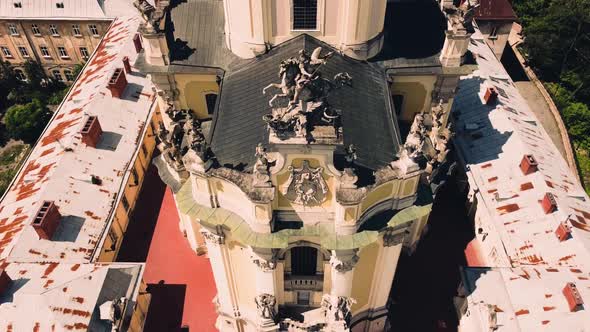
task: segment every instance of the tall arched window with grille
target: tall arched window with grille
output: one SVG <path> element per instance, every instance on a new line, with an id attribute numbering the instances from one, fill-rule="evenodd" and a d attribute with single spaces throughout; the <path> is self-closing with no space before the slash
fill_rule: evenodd
<path id="1" fill-rule="evenodd" d="M 213 93 L 209 93 L 205 95 L 205 98 L 207 109 L 208 114 L 211 115 L 214 113 L 217 96 L 217 94 Z"/>

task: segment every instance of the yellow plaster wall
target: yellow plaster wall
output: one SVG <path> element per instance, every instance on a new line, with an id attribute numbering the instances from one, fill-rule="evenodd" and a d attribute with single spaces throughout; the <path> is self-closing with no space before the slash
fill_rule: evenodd
<path id="1" fill-rule="evenodd" d="M 208 119 L 212 117 L 208 113 L 205 95 L 209 93 L 219 93 L 219 87 L 216 81 L 216 75 L 176 74 L 175 77 L 176 86 L 179 91 L 179 99 L 181 108 L 188 109 L 192 109 L 193 111 L 199 119 Z"/>
<path id="2" fill-rule="evenodd" d="M 409 122 L 413 121 L 414 115 L 424 110 L 429 110 L 434 86 L 437 77 L 433 75 L 431 76 L 396 76 L 391 87 L 391 95 L 402 95 L 403 97 L 402 110 L 396 110 L 400 113 L 398 119 Z"/>
<path id="3" fill-rule="evenodd" d="M 361 249 L 359 254 L 360 258 L 354 270 L 351 296 L 356 300 L 356 303 L 352 305 L 351 310 L 354 312 L 368 304 L 373 282 L 373 277 L 375 273 L 377 257 L 381 246 L 375 242 Z"/>

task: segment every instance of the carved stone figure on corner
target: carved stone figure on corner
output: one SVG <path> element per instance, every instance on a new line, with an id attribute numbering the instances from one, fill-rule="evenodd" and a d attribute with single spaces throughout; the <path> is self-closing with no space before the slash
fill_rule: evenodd
<path id="1" fill-rule="evenodd" d="M 356 303 L 356 301 L 350 297 L 336 296 L 325 294 L 322 299 L 322 307 L 326 314 L 326 319 L 327 323 L 333 327 L 339 327 L 343 329 L 348 329 L 350 326 L 350 322 L 352 317 L 351 308 L 352 304 Z"/>
<path id="2" fill-rule="evenodd" d="M 269 170 L 272 162 L 268 159 L 268 155 L 265 148 L 262 143 L 258 143 L 255 154 L 257 160 L 256 160 L 253 171 L 254 179 L 253 185 L 256 187 L 269 187 L 272 185 L 270 179 L 270 172 Z"/>
<path id="3" fill-rule="evenodd" d="M 255 301 L 257 308 L 259 317 L 265 320 L 270 320 L 275 323 L 276 317 L 276 308 L 275 310 L 276 302 L 276 297 L 270 294 L 264 293 L 255 297 Z"/>

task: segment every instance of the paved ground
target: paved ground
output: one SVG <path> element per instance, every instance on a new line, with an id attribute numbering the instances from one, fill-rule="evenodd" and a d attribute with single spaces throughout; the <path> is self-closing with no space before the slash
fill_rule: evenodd
<path id="1" fill-rule="evenodd" d="M 179 228 L 179 217 L 171 191 L 161 182 L 154 167 L 150 166 L 137 205 L 136 211 L 129 226 L 118 261 L 146 261 L 144 278 L 152 297 L 144 331 L 151 332 L 197 331 L 202 332 L 217 331 L 214 327 L 216 313 L 212 300 L 216 293 L 216 290 L 209 260 L 202 256 L 197 256 L 191 248 Z"/>
<path id="2" fill-rule="evenodd" d="M 533 82 L 521 82 L 514 82 L 523 97 L 527 102 L 548 133 L 552 141 L 556 146 L 564 158 L 567 159 L 563 143 L 557 123 L 548 106 L 545 100 Z"/>
<path id="3" fill-rule="evenodd" d="M 397 270 L 391 295 L 392 303 L 390 317 L 392 331 L 417 332 L 427 332 L 432 331 L 443 332 L 457 331 L 458 322 L 453 302 L 460 280 L 459 267 L 466 264 L 464 250 L 467 244 L 473 237 L 473 231 L 468 220 L 464 207 L 465 198 L 459 195 L 455 183 L 449 182 L 438 193 L 429 222 L 429 231 L 420 242 L 414 254 L 410 256 L 402 255 Z"/>

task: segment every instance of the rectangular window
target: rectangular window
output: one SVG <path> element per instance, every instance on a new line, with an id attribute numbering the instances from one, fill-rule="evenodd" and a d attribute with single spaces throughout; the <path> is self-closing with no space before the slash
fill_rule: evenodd
<path id="1" fill-rule="evenodd" d="M 61 58 L 69 58 L 69 57 L 65 48 L 63 47 L 58 47 L 58 51 Z"/>
<path id="2" fill-rule="evenodd" d="M 110 230 L 109 228 L 108 236 L 111 243 L 111 246 L 109 251 L 113 251 L 116 249 L 117 245 L 119 239 L 115 231 L 111 228 Z"/>
<path id="3" fill-rule="evenodd" d="M 32 24 L 31 28 L 34 35 L 41 35 L 41 33 L 39 28 L 36 24 Z"/>
<path id="4" fill-rule="evenodd" d="M 292 16 L 293 22 L 293 30 L 317 30 L 317 0 L 293 0 Z"/>
<path id="5" fill-rule="evenodd" d="M 12 58 L 12 55 L 8 47 L 3 46 L 1 47 L 0 47 L 2 51 L 2 53 L 5 57 L 10 58 Z"/>
<path id="6" fill-rule="evenodd" d="M 143 144 L 142 143 L 141 148 L 142 152 L 145 158 L 146 157 L 148 156 L 148 151 L 145 145 Z"/>
<path id="7" fill-rule="evenodd" d="M 135 168 L 134 167 L 131 171 L 133 180 L 133 186 L 135 186 L 139 184 L 139 176 Z"/>
<path id="8" fill-rule="evenodd" d="M 50 57 L 50 54 L 48 48 L 45 46 L 40 46 L 40 50 L 43 57 L 48 58 Z"/>
<path id="9" fill-rule="evenodd" d="M 491 31 L 489 37 L 491 39 L 497 39 L 498 35 L 497 37 L 498 27 L 496 26 L 494 26 Z"/>
<path id="10" fill-rule="evenodd" d="M 54 70 L 52 71 L 53 77 L 56 81 L 63 82 L 63 78 L 59 70 Z"/>
<path id="11" fill-rule="evenodd" d="M 64 70 L 64 74 L 66 78 L 66 80 L 70 82 L 74 80 L 74 78 L 72 72 L 69 70 Z"/>
<path id="12" fill-rule="evenodd" d="M 72 31 L 74 36 L 81 36 L 80 26 L 76 24 L 75 24 L 73 25 L 72 26 Z"/>
<path id="13" fill-rule="evenodd" d="M 27 58 L 29 58 L 30 57 L 28 52 L 26 48 L 27 47 L 19 46 L 18 49 L 22 57 Z"/>
<path id="14" fill-rule="evenodd" d="M 15 24 L 8 24 L 9 33 L 12 35 L 19 35 L 17 28 Z"/>
<path id="15" fill-rule="evenodd" d="M 98 30 L 96 25 L 88 25 L 90 33 L 94 36 L 99 36 Z"/>
<path id="16" fill-rule="evenodd" d="M 26 76 L 22 70 L 20 69 L 15 69 L 14 71 L 17 78 L 18 79 L 22 81 L 26 81 L 27 80 Z"/>
<path id="17" fill-rule="evenodd" d="M 86 47 L 80 47 L 80 52 L 83 59 L 88 59 L 89 57 L 89 53 Z"/>
<path id="18" fill-rule="evenodd" d="M 51 24 L 50 26 L 49 24 L 49 29 L 51 34 L 54 36 L 59 36 L 59 33 L 57 29 L 57 26 L 53 24 Z"/>
<path id="19" fill-rule="evenodd" d="M 22 3 L 20 2 L 14 2 L 14 7 L 17 8 L 22 8 Z"/>
<path id="20" fill-rule="evenodd" d="M 64 7 L 65 7 L 63 2 L 58 2 L 60 3 L 56 3 L 56 8 L 60 9 L 64 9 Z"/>
<path id="21" fill-rule="evenodd" d="M 125 211 L 129 211 L 130 206 L 128 200 L 127 200 L 125 195 L 123 195 L 122 198 L 121 202 L 125 210 Z"/>

